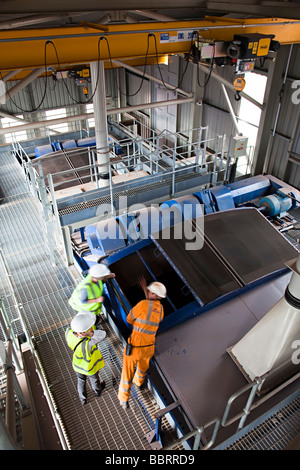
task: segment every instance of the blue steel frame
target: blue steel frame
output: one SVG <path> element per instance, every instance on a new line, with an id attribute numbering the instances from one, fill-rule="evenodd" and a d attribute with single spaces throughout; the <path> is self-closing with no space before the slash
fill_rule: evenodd
<path id="1" fill-rule="evenodd" d="M 160 248 L 161 252 L 165 257 L 175 271 L 191 291 L 195 298 L 195 300 L 189 303 L 165 317 L 160 326 L 157 334 L 161 333 L 193 318 L 226 302 L 231 299 L 280 276 L 291 271 L 288 267 L 283 268 L 264 276 L 257 280 L 221 296 L 206 304 L 203 303 L 193 291 L 182 275 L 177 269 L 175 265 L 167 258 L 163 250 Z M 130 333 L 130 327 L 126 320 L 127 314 L 133 306 L 128 301 L 118 284 L 116 279 L 112 279 L 107 283 L 107 287 L 111 304 L 111 315 L 121 333 L 126 340 Z M 108 257 L 104 262 L 109 266 L 133 253 L 138 252 L 140 257 L 140 252 L 143 248 L 152 244 L 155 247 L 159 247 L 159 243 L 156 239 L 155 242 L 149 238 L 128 246 L 119 252 Z M 145 260 L 142 260 L 149 272 L 153 275 Z M 112 295 L 114 290 L 116 295 Z"/>
<path id="2" fill-rule="evenodd" d="M 196 300 L 189 303 L 165 317 L 159 328 L 158 334 L 211 309 L 231 299 L 236 296 L 256 287 L 269 280 L 288 272 L 288 268 L 284 268 L 269 274 L 245 286 L 243 286 L 227 294 L 221 296 L 209 303 L 205 305 L 202 301 L 196 294 L 163 250 L 158 241 L 150 237 L 133 243 L 129 240 L 127 240 L 128 245 L 107 257 L 104 262 L 110 265 L 127 256 L 136 252 L 153 278 L 155 278 L 149 267 L 141 255 L 140 252 L 143 248 L 152 244 L 157 247 L 194 296 Z M 251 199 L 274 193 L 281 188 L 280 181 L 274 181 L 268 177 L 260 175 L 225 186 L 217 186 L 208 190 L 206 189 L 193 194 L 199 201 L 205 205 L 205 214 L 243 206 L 251 203 Z M 111 305 L 107 305 L 107 309 L 123 336 L 126 338 L 130 335 L 130 328 L 126 321 L 127 314 L 132 307 L 128 302 L 124 294 L 118 285 L 117 280 L 113 280 L 107 284 L 108 296 Z M 82 268 L 87 270 L 86 263 L 82 259 Z M 171 305 L 173 303 L 168 299 Z M 113 293 L 117 294 L 117 297 Z"/>

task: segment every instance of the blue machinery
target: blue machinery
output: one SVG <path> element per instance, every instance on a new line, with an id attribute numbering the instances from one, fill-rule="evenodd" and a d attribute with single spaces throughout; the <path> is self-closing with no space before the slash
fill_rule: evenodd
<path id="1" fill-rule="evenodd" d="M 216 186 L 210 189 L 204 189 L 189 196 L 184 196 L 166 201 L 159 206 L 147 208 L 106 220 L 95 225 L 89 225 L 85 227 L 87 241 L 92 254 L 102 257 L 123 249 L 129 245 L 143 239 L 147 239 L 149 234 L 157 232 L 167 226 L 197 217 L 240 207 L 258 207 L 267 218 L 277 221 L 280 225 L 284 224 L 282 217 L 287 215 L 287 211 L 295 209 L 299 204 L 299 192 L 293 188 L 272 177 L 266 176 L 257 176 L 227 185 Z M 109 231 L 115 235 L 112 239 L 106 235 Z"/>
<path id="2" fill-rule="evenodd" d="M 155 279 L 166 284 L 168 295 L 164 302 L 165 319 L 160 326 L 155 353 L 148 376 L 152 387 L 163 409 L 157 415 L 157 429 L 152 439 L 157 443 L 161 438 L 160 422 L 163 415 L 169 413 L 179 432 L 185 434 L 221 414 L 231 393 L 245 385 L 245 380 L 226 353 L 227 348 L 238 341 L 276 302 L 284 292 L 289 279 L 289 270 L 285 265 L 297 257 L 297 249 L 269 222 L 275 222 L 279 229 L 286 223 L 292 223 L 293 219 L 288 213 L 299 206 L 299 191 L 270 176 L 257 176 L 225 186 L 219 186 L 167 201 L 155 207 L 149 207 L 117 216 L 85 227 L 85 235 L 90 250 L 79 261 L 84 271 L 98 258 L 103 260 L 117 276 L 105 286 L 107 297 L 106 307 L 109 319 L 122 339 L 126 340 L 130 333 L 126 318 L 129 309 L 144 297 L 137 281 L 139 276 L 143 274 L 148 282 Z M 190 241 L 199 243 L 194 249 L 186 249 Z M 177 227 L 185 227 L 178 237 Z"/>
<path id="3" fill-rule="evenodd" d="M 70 139 L 63 141 L 56 140 L 48 144 L 35 147 L 35 156 L 36 158 L 40 157 L 44 155 L 63 150 L 68 150 L 84 148 L 91 147 L 96 147 L 96 137 L 86 137 L 86 138 L 76 139 Z M 115 151 L 118 155 L 121 149 L 119 145 L 115 145 Z M 111 139 L 109 136 L 109 142 Z"/>
<path id="4" fill-rule="evenodd" d="M 96 142 L 95 137 L 85 138 L 76 140 L 74 139 L 70 139 L 62 142 L 60 141 L 54 141 L 51 143 L 45 145 L 37 146 L 35 149 L 35 157 L 37 158 L 47 154 L 52 153 L 57 151 L 74 149 L 79 148 L 91 147 L 95 146 Z"/>

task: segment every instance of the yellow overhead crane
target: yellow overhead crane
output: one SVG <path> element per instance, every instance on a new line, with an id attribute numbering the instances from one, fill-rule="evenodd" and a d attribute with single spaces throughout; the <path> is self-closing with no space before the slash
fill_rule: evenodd
<path id="1" fill-rule="evenodd" d="M 10 30 L 0 31 L 0 45 L 1 49 L 0 62 L 0 69 L 1 73 L 23 69 L 30 69 L 55 66 L 60 65 L 88 64 L 98 60 L 100 52 L 100 60 L 108 61 L 110 59 L 124 60 L 134 58 L 142 58 L 146 56 L 148 49 L 148 58 L 172 54 L 184 54 L 190 52 L 191 34 L 196 31 L 204 40 L 225 41 L 231 41 L 236 34 L 273 34 L 275 39 L 282 45 L 300 43 L 300 21 L 276 18 L 248 19 L 225 19 L 212 17 L 201 21 L 190 21 L 159 23 L 152 23 L 102 26 L 88 23 L 81 26 L 43 29 Z M 101 37 L 107 39 L 101 41 Z"/>

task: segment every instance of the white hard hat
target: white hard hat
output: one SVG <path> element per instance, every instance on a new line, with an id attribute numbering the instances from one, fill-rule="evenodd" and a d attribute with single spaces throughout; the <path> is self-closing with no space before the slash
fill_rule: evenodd
<path id="1" fill-rule="evenodd" d="M 147 286 L 147 289 L 161 298 L 165 298 L 167 294 L 166 288 L 162 283 L 158 282 L 153 282 Z"/>
<path id="2" fill-rule="evenodd" d="M 81 311 L 75 316 L 71 322 L 71 328 L 74 332 L 78 333 L 82 333 L 87 331 L 95 324 L 96 318 L 95 314 L 91 312 L 85 311 Z"/>
<path id="3" fill-rule="evenodd" d="M 108 267 L 104 264 L 98 264 L 98 263 L 94 265 L 89 269 L 89 274 L 93 277 L 98 278 L 102 278 L 107 276 L 111 273 Z"/>

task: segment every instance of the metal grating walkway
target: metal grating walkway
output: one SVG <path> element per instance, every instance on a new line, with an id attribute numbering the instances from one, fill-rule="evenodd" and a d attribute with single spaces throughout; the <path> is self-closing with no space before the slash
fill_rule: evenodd
<path id="1" fill-rule="evenodd" d="M 105 196 L 99 197 L 86 201 L 81 201 L 77 203 L 58 209 L 59 216 L 61 216 L 73 213 L 93 207 L 97 207 L 101 204 L 110 204 L 111 200 L 110 194 Z M 130 189 L 126 189 L 126 197 L 136 196 L 142 193 L 146 193 L 150 191 L 159 190 L 160 188 L 171 187 L 172 183 L 172 175 L 162 175 L 160 181 L 152 182 L 148 184 L 144 184 Z M 176 176 L 176 184 L 193 180 L 193 179 L 197 180 L 201 174 L 194 171 L 194 172 L 183 175 Z M 113 191 L 113 200 L 115 201 L 119 199 L 123 195 L 123 191 Z M 194 187 L 198 185 L 198 183 L 194 182 Z"/>
<path id="2" fill-rule="evenodd" d="M 71 366 L 71 351 L 67 347 L 64 335 L 66 327 L 74 313 L 67 303 L 72 291 L 79 280 L 79 274 L 75 275 L 67 268 L 57 252 L 56 265 L 52 266 L 42 227 L 38 208 L 25 183 L 21 167 L 10 153 L 1 153 L 0 158 L 0 295 L 15 330 L 19 335 L 23 331 L 17 315 L 20 310 L 35 344 L 45 372 L 46 378 L 67 435 L 70 448 L 80 450 L 118 449 L 129 450 L 151 450 L 145 435 L 155 428 L 154 413 L 158 408 L 149 390 L 138 391 L 133 388 L 130 403 L 130 409 L 125 411 L 120 407 L 117 397 L 118 386 L 121 372 L 123 349 L 118 339 L 108 324 L 103 325 L 107 332 L 107 338 L 100 346 L 106 365 L 100 377 L 106 381 L 106 387 L 100 398 L 96 398 L 88 387 L 88 405 L 82 406 L 79 401 L 76 388 L 76 377 Z"/>
<path id="3" fill-rule="evenodd" d="M 300 396 L 276 412 L 260 424 L 230 445 L 224 449 L 228 450 L 283 450 L 295 439 L 299 432 L 300 426 Z"/>

